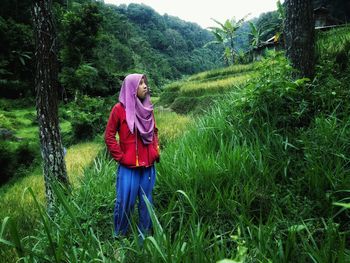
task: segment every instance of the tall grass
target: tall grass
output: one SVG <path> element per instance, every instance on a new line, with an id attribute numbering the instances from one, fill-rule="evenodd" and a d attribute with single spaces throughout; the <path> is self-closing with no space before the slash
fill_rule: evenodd
<path id="1" fill-rule="evenodd" d="M 165 109 L 161 107 L 155 108 L 155 112 L 156 124 L 159 131 L 159 141 L 162 149 L 170 142 L 181 136 L 187 129 L 191 122 L 191 118 L 187 116 L 179 115 L 174 112 Z"/>
<path id="2" fill-rule="evenodd" d="M 142 244 L 135 228 L 135 222 L 131 222 L 133 227 L 129 239 L 113 240 L 112 236 L 113 228 L 111 221 L 114 195 L 115 167 L 114 162 L 108 161 L 105 156 L 100 156 L 95 162 L 93 168 L 86 170 L 84 183 L 78 192 L 67 198 L 58 185 L 54 188 L 60 204 L 57 211 L 58 215 L 55 219 L 51 219 L 44 213 L 44 209 L 36 200 L 35 195 L 30 188 L 26 194 L 30 195 L 36 205 L 36 209 L 40 215 L 41 219 L 40 231 L 36 236 L 22 238 L 16 232 L 16 228 L 12 226 L 12 221 L 4 220 L 0 238 L 0 242 L 14 248 L 24 261 L 35 262 L 86 262 L 90 261 L 113 262 L 136 262 L 140 261 L 147 262 L 207 262 L 215 258 L 219 259 L 227 255 L 229 242 L 236 248 L 228 253 L 241 259 L 246 254 L 241 252 L 245 247 L 239 236 L 234 236 L 235 232 L 231 233 L 230 241 L 224 240 L 224 235 L 229 236 L 230 233 L 214 235 L 216 231 L 201 222 L 190 199 L 184 191 L 175 191 L 170 197 L 171 201 L 167 211 L 159 216 L 148 203 L 153 223 L 154 232 L 153 236 L 146 236 Z M 13 241 L 4 241 L 7 234 L 11 236 Z M 240 252 L 236 252 L 238 247 Z"/>
<path id="3" fill-rule="evenodd" d="M 2 220 L 7 217 L 11 217 L 12 224 L 18 228 L 18 233 L 22 236 L 33 234 L 39 215 L 36 209 L 36 206 L 32 198 L 28 198 L 28 194 L 24 195 L 24 189 L 31 188 L 39 204 L 45 204 L 45 195 L 44 182 L 41 168 L 37 167 L 32 173 L 15 181 L 13 181 L 5 185 L 0 188 L 0 219 Z M 67 150 L 67 154 L 65 158 L 68 175 L 74 187 L 78 187 L 78 184 L 82 177 L 84 167 L 88 166 L 94 160 L 101 148 L 101 145 L 96 143 L 83 143 L 71 147 Z M 0 252 L 0 257 L 5 259 L 14 257 L 13 255 L 9 255 L 10 251 L 6 250 Z"/>
<path id="4" fill-rule="evenodd" d="M 334 114 L 337 105 L 330 102 L 327 107 L 333 107 L 333 116 L 314 110 L 315 105 L 307 99 L 316 99 L 320 94 L 318 87 L 314 87 L 305 80 L 292 81 L 289 77 L 290 68 L 282 60 L 263 73 L 259 79 L 247 85 L 244 89 L 233 92 L 207 115 L 197 120 L 197 124 L 180 140 L 168 146 L 158 170 L 161 179 L 158 183 L 159 192 L 158 199 L 164 209 L 169 206 L 168 197 L 174 189 L 181 189 L 187 193 L 204 225 L 209 225 L 220 233 L 224 233 L 233 229 L 238 225 L 247 249 L 246 261 L 277 262 L 349 262 L 349 213 L 333 206 L 332 201 L 344 199 L 344 189 L 350 189 L 349 160 L 347 156 L 349 149 L 349 118 L 344 114 L 339 115 L 340 120 Z M 348 103 L 347 96 L 342 96 L 343 102 Z"/>
<path id="5" fill-rule="evenodd" d="M 101 226 L 102 236 L 106 237 L 110 237 L 112 233 L 111 222 L 111 215 L 107 213 L 103 213 L 103 208 L 99 207 L 102 203 L 109 213 L 113 206 L 113 195 L 115 166 L 114 162 L 110 162 L 106 163 L 106 157 L 104 154 L 103 160 L 94 160 L 97 154 L 101 149 L 101 142 L 97 142 L 87 143 L 83 143 L 69 147 L 65 159 L 69 177 L 75 189 L 80 197 L 85 200 L 95 199 L 98 195 L 98 191 L 101 191 L 100 197 L 104 200 L 97 199 L 96 204 L 98 208 L 92 207 L 90 200 L 84 204 L 88 207 L 88 211 L 78 210 L 77 213 L 81 215 L 76 220 L 83 220 L 83 227 L 90 224 L 80 217 L 87 218 L 94 213 L 98 221 L 95 226 Z M 27 176 L 12 184 L 9 184 L 0 189 L 0 195 L 3 201 L 0 205 L 1 209 L 0 219 L 4 219 L 7 215 L 11 217 L 8 223 L 12 228 L 16 228 L 19 236 L 33 235 L 33 231 L 38 228 L 37 222 L 40 218 L 38 210 L 44 211 L 44 206 L 45 202 L 43 178 L 40 169 L 37 169 L 35 174 Z M 163 132 L 160 135 L 160 143 L 163 149 L 166 144 L 180 136 L 190 123 L 190 118 L 184 116 L 180 116 L 170 111 L 156 108 L 155 114 L 158 128 Z M 0 255 L 6 262 L 14 260 L 15 257 L 14 250 L 9 250 L 3 246 Z M 23 191 L 28 188 L 30 188 L 38 203 L 37 205 L 29 192 L 23 195 Z M 45 238 L 50 239 L 57 234 L 50 233 L 49 237 L 45 231 Z M 36 255 L 37 253 L 28 248 L 25 253 Z M 38 243 L 35 248 L 45 247 L 45 243 Z M 66 219 L 67 210 L 62 210 L 62 217 Z M 96 181 L 96 175 L 101 172 L 100 181 Z M 30 243 L 25 237 L 23 247 Z M 105 181 L 107 172 L 110 177 L 111 181 Z M 86 169 L 92 161 L 94 168 Z M 85 175 L 84 182 L 81 182 L 83 172 Z M 111 256 L 116 250 L 117 249 L 111 248 Z M 55 257 L 47 261 L 52 261 L 59 260 Z M 44 260 L 45 256 L 36 258 L 39 260 Z M 40 219 L 50 222 L 50 218 Z M 106 189 L 110 193 L 106 196 Z M 88 185 L 93 182 L 94 186 Z M 96 245 L 93 242 L 92 248 Z M 168 136 L 163 136 L 165 132 Z M 80 204 L 81 206 L 81 201 L 76 201 Z M 81 214 L 85 212 L 85 217 Z M 3 231 L 3 237 L 9 235 L 5 235 Z M 91 177 L 87 176 L 91 173 Z M 67 236 L 64 232 L 63 236 Z M 170 123 L 174 125 L 167 125 Z"/>
<path id="6" fill-rule="evenodd" d="M 318 32 L 317 36 L 316 47 L 316 53 L 319 58 L 319 60 L 324 59 L 335 58 L 338 54 L 342 54 L 343 51 L 349 52 L 350 34 L 350 26 L 345 26 L 345 27 L 333 29 L 327 32 L 321 32 L 323 31 Z"/>

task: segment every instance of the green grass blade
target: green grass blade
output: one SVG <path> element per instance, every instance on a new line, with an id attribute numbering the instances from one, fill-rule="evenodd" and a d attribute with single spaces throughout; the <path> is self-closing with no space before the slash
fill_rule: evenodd
<path id="1" fill-rule="evenodd" d="M 198 215 L 198 214 L 192 202 L 189 197 L 185 192 L 181 190 L 177 190 L 176 193 L 179 193 L 185 197 L 191 206 L 194 212 Z"/>
<path id="2" fill-rule="evenodd" d="M 39 212 L 40 217 L 43 223 L 45 232 L 48 238 L 50 248 L 52 253 L 53 253 L 55 260 L 55 262 L 59 262 L 53 240 L 51 235 L 51 231 L 49 223 L 46 221 L 45 216 L 43 211 L 42 211 L 40 206 L 32 189 L 32 188 L 29 187 L 24 190 L 24 192 L 29 191 Z"/>
<path id="3" fill-rule="evenodd" d="M 150 236 L 145 239 L 148 240 L 154 245 L 154 246 L 162 258 L 164 262 L 168 262 L 167 261 L 164 254 L 161 250 L 157 242 L 154 238 L 153 236 Z"/>

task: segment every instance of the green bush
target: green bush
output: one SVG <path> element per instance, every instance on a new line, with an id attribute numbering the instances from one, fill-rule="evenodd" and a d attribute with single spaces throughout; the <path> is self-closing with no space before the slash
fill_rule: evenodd
<path id="1" fill-rule="evenodd" d="M 94 138 L 94 137 L 100 129 L 97 127 L 100 127 L 100 120 L 97 118 L 91 116 L 93 115 L 87 114 L 83 114 L 85 115 L 80 114 L 83 116 L 77 116 L 72 122 L 72 130 L 74 137 L 75 141 L 88 140 Z"/>
<path id="2" fill-rule="evenodd" d="M 26 143 L 21 143 L 16 150 L 17 160 L 18 164 L 21 165 L 28 167 L 29 166 L 33 165 L 39 160 L 40 156 L 40 150 L 38 144 L 36 144 L 25 142 Z"/>
<path id="3" fill-rule="evenodd" d="M 69 131 L 61 131 L 61 136 L 62 142 L 65 147 L 68 147 L 74 144 L 76 140 L 75 140 L 73 136 L 73 132 L 71 130 Z"/>
<path id="4" fill-rule="evenodd" d="M 30 113 L 25 114 L 23 117 L 27 119 L 31 120 L 31 124 L 34 126 L 38 126 L 37 114 L 35 113 L 30 112 Z"/>
<path id="5" fill-rule="evenodd" d="M 13 109 L 27 108 L 35 106 L 35 98 L 33 97 L 25 97 L 27 98 L 10 99 L 0 98 L 0 109 L 5 111 L 9 111 Z"/>
<path id="6" fill-rule="evenodd" d="M 92 98 L 85 96 L 83 96 L 76 101 L 78 102 L 73 102 L 68 106 L 69 110 L 65 113 L 70 121 L 72 126 L 72 138 L 74 142 L 86 140 L 94 138 L 98 134 L 103 133 L 109 114 L 111 108 L 109 103 L 106 103 L 106 101 L 100 98 Z"/>
<path id="7" fill-rule="evenodd" d="M 14 176 L 21 176 L 21 172 L 22 170 L 26 172 L 32 167 L 36 165 L 39 159 L 39 148 L 37 144 L 30 144 L 26 142 L 22 142 L 18 144 L 10 141 L 0 141 L 0 185 L 4 184 Z"/>
<path id="8" fill-rule="evenodd" d="M 13 175 L 13 171 L 15 170 L 17 162 L 17 157 L 15 153 L 15 149 L 12 147 L 10 142 L 2 141 L 0 141 L 0 168 L 1 166 L 0 173 L 0 185 L 1 185 L 7 182 Z"/>
<path id="9" fill-rule="evenodd" d="M 1 122 L 0 127 L 2 129 L 13 130 L 14 126 L 13 128 L 14 124 L 12 118 L 10 118 L 6 115 L 8 114 L 0 113 L 0 124 Z"/>
<path id="10" fill-rule="evenodd" d="M 198 102 L 198 99 L 195 97 L 177 97 L 171 105 L 171 109 L 177 113 L 182 114 L 187 114 L 195 108 Z"/>
<path id="11" fill-rule="evenodd" d="M 240 96 L 234 101 L 235 105 L 235 109 L 231 108 L 236 112 L 231 117 L 233 122 L 239 122 L 245 125 L 260 125 L 261 121 L 267 122 L 273 127 L 279 130 L 292 129 L 303 127 L 308 125 L 312 116 L 312 109 L 310 105 L 310 95 L 312 87 L 307 84 L 311 81 L 308 79 L 299 79 L 294 81 L 292 77 L 293 69 L 281 53 L 272 53 L 269 58 L 263 61 L 260 65 L 260 76 L 253 80 L 240 92 Z"/>
<path id="12" fill-rule="evenodd" d="M 160 98 L 158 103 L 161 105 L 167 106 L 171 105 L 174 101 L 179 95 L 179 92 L 177 91 L 168 91 L 166 90 L 161 93 Z"/>
<path id="13" fill-rule="evenodd" d="M 210 109 L 225 97 L 225 93 L 223 94 L 207 94 L 203 96 L 199 97 L 197 97 L 197 102 L 196 106 L 193 110 L 192 113 L 195 115 L 199 115 L 207 113 Z"/>

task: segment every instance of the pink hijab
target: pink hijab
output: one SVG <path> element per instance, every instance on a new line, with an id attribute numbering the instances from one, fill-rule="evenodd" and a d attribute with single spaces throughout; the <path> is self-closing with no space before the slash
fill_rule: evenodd
<path id="1" fill-rule="evenodd" d="M 119 96 L 119 102 L 122 103 L 125 108 L 126 112 L 126 118 L 127 124 L 131 133 L 134 134 L 134 127 L 136 126 L 137 130 L 141 137 L 144 144 L 150 144 L 153 139 L 154 127 L 153 110 L 153 106 L 150 100 L 149 92 L 142 102 L 137 96 L 137 90 L 142 77 L 144 77 L 146 83 L 148 83 L 146 76 L 142 74 L 128 74 L 125 78 L 122 84 Z"/>

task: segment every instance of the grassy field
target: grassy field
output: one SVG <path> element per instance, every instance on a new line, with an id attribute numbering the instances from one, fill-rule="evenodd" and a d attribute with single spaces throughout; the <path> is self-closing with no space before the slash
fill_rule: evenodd
<path id="1" fill-rule="evenodd" d="M 335 58 L 349 43 L 348 39 L 338 37 L 343 31 L 334 30 L 324 36 L 343 40 L 333 48 L 323 45 L 318 52 L 328 60 L 319 60 L 315 80 L 293 79 L 291 67 L 281 53 L 273 53 L 257 66 L 244 66 L 238 74 L 258 74 L 233 88 L 199 116 L 178 116 L 164 107 L 173 104 L 176 100 L 165 102 L 171 97 L 162 95 L 157 103 L 156 116 L 160 135 L 166 146 L 162 151 L 161 161 L 157 166 L 157 181 L 154 193 L 154 208 L 150 207 L 154 231 L 140 246 L 135 226 L 137 216 L 132 218 L 132 231 L 127 238 L 114 239 L 112 218 L 115 194 L 115 163 L 103 149 L 91 165 L 85 171 L 79 186 L 67 197 L 57 188 L 59 210 L 55 220 L 43 216 L 33 236 L 20 236 L 16 239 L 16 234 L 7 221 L 3 223 L 0 237 L 9 240 L 8 247 L 29 261 L 70 262 L 243 262 L 311 262 L 324 263 L 333 262 L 350 263 L 350 211 L 349 207 L 350 177 L 350 91 L 349 86 L 350 67 L 345 67 Z M 186 81 L 168 85 L 164 93 L 173 93 L 185 103 L 194 98 L 182 96 L 181 89 Z M 219 69 L 215 74 L 206 73 L 192 78 L 193 82 L 219 81 L 225 78 L 209 79 L 221 74 Z M 326 52 L 333 53 L 333 57 L 326 56 Z M 350 60 L 350 53 L 345 59 Z"/>
<path id="2" fill-rule="evenodd" d="M 1 220 L 9 216 L 15 223 L 18 228 L 21 235 L 28 235 L 33 234 L 35 228 L 38 224 L 39 215 L 33 199 L 25 189 L 30 188 L 32 189 L 39 203 L 45 207 L 45 196 L 44 179 L 41 168 L 37 167 L 33 171 L 17 180 L 13 180 L 0 188 L 0 197 L 1 201 L 0 206 L 0 216 Z M 84 169 L 91 165 L 99 152 L 102 148 L 101 144 L 92 142 L 90 143 L 82 143 L 71 147 L 67 149 L 67 153 L 65 158 L 67 171 L 70 181 L 75 188 L 79 186 L 79 182 L 82 178 Z M 9 251 L 4 252 L 0 252 L 0 257 L 6 261 L 0 261 L 1 262 L 9 262 L 14 255 Z"/>
<path id="3" fill-rule="evenodd" d="M 31 187 L 35 193 L 40 203 L 45 203 L 44 180 L 41 168 L 37 167 L 33 172 L 19 179 L 5 185 L 0 188 L 0 197 L 2 201 L 0 204 L 0 218 L 4 218 L 6 216 L 10 216 L 19 220 L 24 215 L 31 219 L 37 219 L 36 212 L 35 212 L 33 200 L 27 196 L 23 196 L 24 188 Z M 101 144 L 92 142 L 90 143 L 82 143 L 68 148 L 65 158 L 68 175 L 72 184 L 76 187 L 83 174 L 83 169 L 93 163 L 93 161 L 102 148 Z"/>
<path id="4" fill-rule="evenodd" d="M 218 69 L 200 73 L 189 77 L 183 80 L 171 83 L 164 87 L 164 90 L 159 99 L 158 104 L 170 108 L 177 113 L 184 114 L 193 114 L 195 115 L 202 114 L 209 109 L 211 105 L 225 96 L 230 91 L 237 88 L 257 76 L 257 72 L 258 62 L 246 65 L 236 65 L 221 69 Z"/>
<path id="5" fill-rule="evenodd" d="M 191 123 L 191 117 L 183 115 L 179 115 L 169 110 L 162 108 L 155 108 L 155 112 L 156 124 L 159 131 L 159 140 L 162 150 L 169 142 L 173 141 L 179 137 L 181 137 Z"/>

